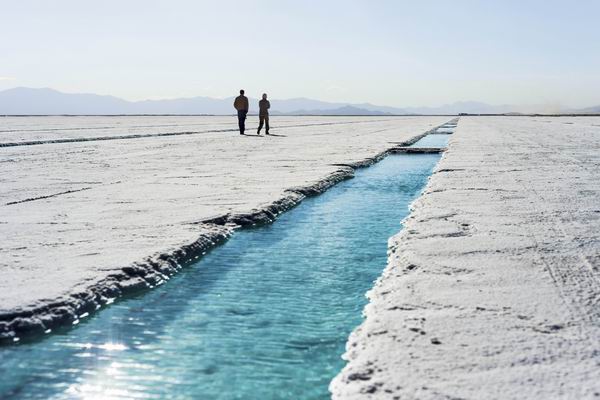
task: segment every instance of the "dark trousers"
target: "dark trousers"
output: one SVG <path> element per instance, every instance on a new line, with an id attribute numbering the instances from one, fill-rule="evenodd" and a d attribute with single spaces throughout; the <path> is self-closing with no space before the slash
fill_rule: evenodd
<path id="1" fill-rule="evenodd" d="M 257 133 L 258 132 L 259 134 L 263 126 L 263 123 L 265 126 L 267 135 L 269 132 L 269 116 L 267 115 L 259 115 L 259 125 Z"/>
<path id="2" fill-rule="evenodd" d="M 238 111 L 238 122 L 240 133 L 240 134 L 244 134 L 245 128 L 245 121 L 247 113 L 247 111 L 239 110 Z"/>

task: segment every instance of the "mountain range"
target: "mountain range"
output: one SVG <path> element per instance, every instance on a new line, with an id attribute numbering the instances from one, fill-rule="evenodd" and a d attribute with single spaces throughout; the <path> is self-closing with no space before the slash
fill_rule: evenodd
<path id="1" fill-rule="evenodd" d="M 17 87 L 0 92 L 0 115 L 113 115 L 158 114 L 186 115 L 190 114 L 229 115 L 235 113 L 232 106 L 234 97 L 219 99 L 207 97 L 198 97 L 158 100 L 129 101 L 112 96 L 92 94 L 70 94 L 47 88 L 33 88 Z M 282 100 L 271 100 L 272 107 L 271 114 L 276 115 L 425 115 L 438 114 L 455 115 L 461 113 L 480 114 L 531 113 L 555 113 L 559 112 L 576 113 L 600 113 L 600 106 L 576 110 L 559 110 L 541 106 L 491 105 L 479 102 L 458 102 L 437 107 L 412 107 L 400 108 L 362 103 L 357 104 L 329 102 L 305 98 L 294 98 Z M 250 97 L 250 112 L 256 112 L 258 100 Z"/>

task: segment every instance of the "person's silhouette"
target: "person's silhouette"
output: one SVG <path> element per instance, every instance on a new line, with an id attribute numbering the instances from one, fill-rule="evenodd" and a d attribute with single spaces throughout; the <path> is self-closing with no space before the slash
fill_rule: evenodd
<path id="1" fill-rule="evenodd" d="M 269 116 L 268 111 L 270 107 L 270 103 L 267 99 L 267 95 L 266 93 L 262 95 L 262 100 L 259 101 L 259 124 L 257 134 L 260 135 L 260 132 L 264 123 L 266 127 L 266 135 L 269 135 Z"/>
<path id="2" fill-rule="evenodd" d="M 241 135 L 244 135 L 245 127 L 245 121 L 249 108 L 249 103 L 247 97 L 244 96 L 244 90 L 240 90 L 240 95 L 235 98 L 233 106 L 237 110 L 239 130 Z"/>

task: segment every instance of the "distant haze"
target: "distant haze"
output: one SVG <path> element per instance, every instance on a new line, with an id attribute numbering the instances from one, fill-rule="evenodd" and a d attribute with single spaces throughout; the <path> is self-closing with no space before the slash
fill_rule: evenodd
<path id="1" fill-rule="evenodd" d="M 233 97 L 218 99 L 207 97 L 197 97 L 163 100 L 128 101 L 112 96 L 102 96 L 95 94 L 76 94 L 64 93 L 51 89 L 14 88 L 0 91 L 0 115 L 58 115 L 62 114 L 77 115 L 161 114 L 202 114 L 223 115 L 234 114 Z M 548 110 L 543 106 L 493 105 L 477 102 L 458 102 L 437 107 L 414 107 L 398 108 L 367 103 L 336 103 L 304 98 L 293 99 L 271 99 L 271 114 L 304 115 L 395 115 L 418 114 L 448 114 L 469 113 L 474 114 L 527 113 L 548 113 L 571 112 L 600 113 L 600 106 L 580 110 L 568 109 L 558 109 Z M 250 97 L 250 113 L 257 112 L 258 99 Z"/>
<path id="2" fill-rule="evenodd" d="M 274 99 L 314 98 L 329 102 L 349 104 L 379 104 L 401 109 L 417 106 L 437 107 L 461 101 L 477 100 L 487 104 L 543 105 L 547 110 L 562 108 L 582 108 L 600 104 L 600 23 L 600 1 L 584 0 L 425 1 L 387 0 L 372 2 L 360 0 L 300 1 L 258 0 L 254 1 L 162 0 L 93 1 L 70 0 L 21 0 L 3 2 L 0 14 L 0 90 L 18 87 L 49 87 L 68 93 L 97 93 L 129 100 L 189 98 L 199 96 L 222 98 L 234 96 L 242 87 L 256 99 L 265 91 Z"/>
<path id="3" fill-rule="evenodd" d="M 74 94 L 64 93 L 48 88 L 15 88 L 0 91 L 0 115 L 86 115 L 145 114 L 201 114 L 224 115 L 234 114 L 233 97 L 222 99 L 197 96 L 188 98 L 161 100 L 129 101 L 115 97 L 92 94 Z M 305 98 L 295 98 L 293 99 L 271 99 L 271 114 L 302 115 L 395 115 L 418 114 L 449 114 L 468 113 L 479 114 L 512 113 L 518 112 L 525 113 L 600 113 L 600 106 L 578 110 L 572 109 L 548 109 L 544 106 L 492 105 L 479 102 L 458 102 L 437 107 L 414 107 L 398 108 L 382 105 L 375 105 L 368 103 L 337 103 Z M 250 97 L 250 113 L 257 112 L 258 99 Z"/>

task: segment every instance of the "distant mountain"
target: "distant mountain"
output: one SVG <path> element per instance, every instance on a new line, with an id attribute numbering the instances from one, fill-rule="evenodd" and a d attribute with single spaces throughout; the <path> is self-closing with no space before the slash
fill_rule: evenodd
<path id="1" fill-rule="evenodd" d="M 112 96 L 104 96 L 92 94 L 65 94 L 52 89 L 13 88 L 0 92 L 0 114 L 63 114 L 67 113 L 72 114 L 111 114 L 118 110 L 122 110 L 130 106 L 129 102 Z"/>
<path id="2" fill-rule="evenodd" d="M 580 109 L 572 110 L 569 110 L 574 113 L 589 114 L 600 114 L 600 105 L 597 106 Z"/>
<path id="3" fill-rule="evenodd" d="M 129 101 L 115 97 L 92 94 L 69 94 L 46 88 L 38 89 L 19 87 L 0 91 L 0 115 L 120 115 L 143 114 L 171 114 L 176 115 L 191 114 L 230 115 L 234 113 L 232 105 L 234 97 L 219 99 L 207 97 L 197 97 L 161 100 Z M 479 114 L 557 113 L 600 113 L 600 106 L 581 109 L 562 109 L 558 106 L 539 105 L 535 106 L 494 105 L 478 102 L 457 102 L 437 107 L 415 107 L 399 108 L 362 103 L 358 104 L 328 102 L 305 98 L 293 98 L 282 100 L 271 100 L 273 114 L 288 115 L 456 115 L 460 113 Z M 258 100 L 250 97 L 250 112 L 256 112 Z"/>
<path id="4" fill-rule="evenodd" d="M 49 88 L 37 89 L 19 87 L 0 92 L 0 115 L 84 115 L 105 114 L 109 115 L 150 114 L 173 114 L 178 115 L 189 114 L 229 115 L 235 113 L 232 106 L 234 97 L 219 99 L 204 97 L 198 97 L 162 100 L 128 101 L 116 97 L 91 94 L 67 94 Z M 345 103 L 335 103 L 303 98 L 296 98 L 284 100 L 271 100 L 273 114 L 297 115 L 301 114 L 322 115 L 370 115 L 407 114 L 404 110 L 391 107 L 382 107 L 369 104 L 352 105 Z M 256 112 L 258 100 L 250 97 L 250 112 Z"/>
<path id="5" fill-rule="evenodd" d="M 448 114 L 455 115 L 460 113 L 479 114 L 498 114 L 515 112 L 523 107 L 507 105 L 501 105 L 497 106 L 484 103 L 470 101 L 472 102 L 457 102 L 436 107 L 413 107 L 404 109 L 409 113 L 414 114 Z"/>
<path id="6" fill-rule="evenodd" d="M 274 112 L 275 114 L 294 115 L 324 115 L 322 116 L 331 115 L 347 116 L 356 115 L 368 116 L 389 115 L 399 115 L 387 112 L 377 111 L 357 107 L 353 106 L 342 106 L 342 107 L 331 109 L 296 110 L 292 112 L 284 113 L 276 111 Z"/>
<path id="7" fill-rule="evenodd" d="M 392 107 L 374 105 L 367 103 L 355 104 L 328 102 L 305 98 L 295 98 L 283 100 L 272 100 L 274 110 L 282 114 L 295 115 L 303 114 L 316 115 L 404 115 L 408 113 L 403 109 Z M 342 114 L 335 114 L 337 112 Z"/>
<path id="8" fill-rule="evenodd" d="M 115 97 L 92 94 L 67 94 L 49 88 L 36 89 L 19 87 L 0 92 L 0 114 L 17 115 L 44 115 L 67 114 L 73 115 L 106 114 L 112 115 L 125 114 L 231 114 L 233 99 L 214 99 L 206 97 L 201 97 L 166 100 L 151 100 L 132 102 Z"/>

